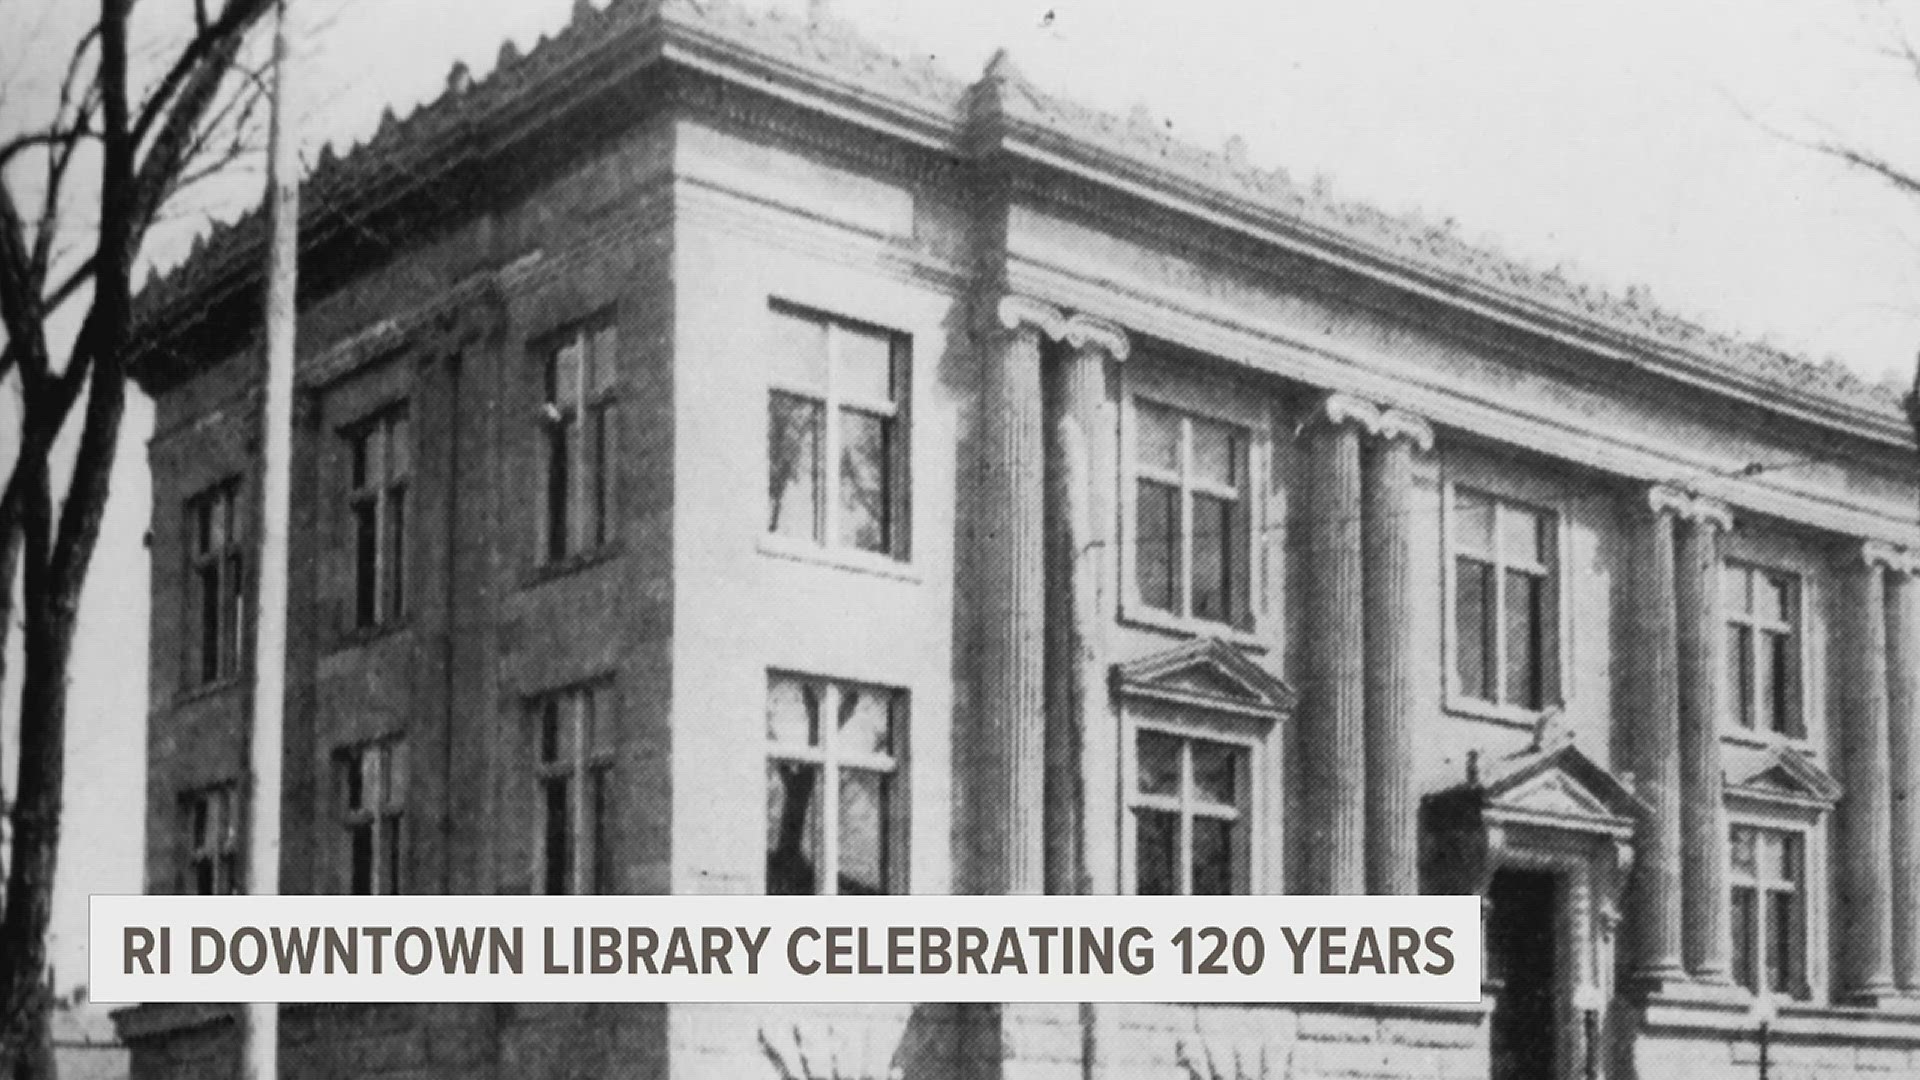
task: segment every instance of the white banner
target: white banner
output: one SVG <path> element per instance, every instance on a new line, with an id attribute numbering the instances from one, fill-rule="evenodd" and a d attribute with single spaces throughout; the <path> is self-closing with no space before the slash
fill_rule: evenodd
<path id="1" fill-rule="evenodd" d="M 1473 896 L 1345 897 L 890 896 L 883 897 L 647 896 L 318 896 L 100 896 L 90 898 L 89 993 L 96 1002 L 799 1002 L 1478 1002 L 1482 976 L 1480 900 Z"/>

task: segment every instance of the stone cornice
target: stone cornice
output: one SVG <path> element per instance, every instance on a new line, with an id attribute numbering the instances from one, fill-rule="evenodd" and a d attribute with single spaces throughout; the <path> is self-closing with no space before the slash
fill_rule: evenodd
<path id="1" fill-rule="evenodd" d="M 1703 527 L 1712 527 L 1724 532 L 1732 530 L 1734 522 L 1732 511 L 1726 504 L 1671 485 L 1656 485 L 1649 489 L 1647 496 L 1649 506 L 1656 515 L 1669 515 L 1677 520 Z"/>

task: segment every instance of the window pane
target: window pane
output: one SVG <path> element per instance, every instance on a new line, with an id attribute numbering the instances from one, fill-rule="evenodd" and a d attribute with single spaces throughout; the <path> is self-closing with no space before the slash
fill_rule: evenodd
<path id="1" fill-rule="evenodd" d="M 1750 598 L 1748 590 L 1749 572 L 1742 567 L 1731 565 L 1723 565 L 1721 577 L 1723 607 L 1728 616 L 1741 616 L 1750 613 Z"/>
<path id="2" fill-rule="evenodd" d="M 1733 873 L 1750 880 L 1757 874 L 1758 864 L 1756 833 L 1752 828 L 1736 827 L 1731 831 L 1730 862 Z"/>
<path id="3" fill-rule="evenodd" d="M 571 415 L 549 422 L 547 438 L 546 529 L 547 557 L 551 560 L 565 557 L 571 550 L 571 517 L 573 472 L 572 461 L 572 448 L 577 429 Z"/>
<path id="4" fill-rule="evenodd" d="M 1461 550 L 1491 555 L 1493 549 L 1494 505 L 1490 500 L 1476 493 L 1463 489 L 1456 489 L 1453 504 L 1453 544 Z"/>
<path id="5" fill-rule="evenodd" d="M 406 744 L 402 741 L 396 741 L 386 745 L 386 771 L 384 787 L 383 804 L 386 808 L 397 809 L 405 805 L 407 775 L 406 762 Z"/>
<path id="6" fill-rule="evenodd" d="M 1180 789 L 1182 739 L 1152 731 L 1140 731 L 1137 741 L 1137 779 L 1139 793 L 1151 795 L 1178 796 Z"/>
<path id="7" fill-rule="evenodd" d="M 770 360 L 770 377 L 778 385 L 824 391 L 827 384 L 827 327 L 823 322 L 790 313 L 775 311 L 777 342 Z"/>
<path id="8" fill-rule="evenodd" d="M 1192 860 L 1192 894 L 1197 895 L 1229 895 L 1235 892 L 1235 834 L 1238 826 L 1235 822 L 1196 816 L 1191 822 L 1193 847 Z"/>
<path id="9" fill-rule="evenodd" d="M 596 394 L 606 389 L 616 381 L 618 372 L 617 355 L 617 333 L 614 327 L 606 326 L 593 331 L 589 338 L 589 352 L 588 361 L 589 377 L 588 388 L 590 393 Z"/>
<path id="10" fill-rule="evenodd" d="M 540 715 L 539 759 L 542 764 L 553 764 L 562 760 L 563 730 L 560 706 L 557 699 L 550 699 L 541 706 Z"/>
<path id="11" fill-rule="evenodd" d="M 890 335 L 843 327 L 837 328 L 837 351 L 836 390 L 841 396 L 872 401 L 891 401 L 893 397 L 893 339 Z"/>
<path id="12" fill-rule="evenodd" d="M 1501 508 L 1499 514 L 1503 555 L 1506 563 L 1533 566 L 1546 565 L 1549 550 L 1548 519 L 1544 514 L 1507 505 Z"/>
<path id="13" fill-rule="evenodd" d="M 609 538 L 610 500 L 610 471 L 614 459 L 613 448 L 614 429 L 611 407 L 601 406 L 590 413 L 587 508 L 588 520 L 585 536 L 596 546 L 605 544 Z"/>
<path id="14" fill-rule="evenodd" d="M 1159 406 L 1141 402 L 1136 406 L 1136 416 L 1139 429 L 1136 442 L 1136 452 L 1139 465 L 1143 468 L 1174 474 L 1180 473 L 1180 441 L 1181 421 L 1178 414 Z"/>
<path id="15" fill-rule="evenodd" d="M 547 778 L 544 782 L 543 803 L 544 825 L 544 891 L 551 895 L 563 895 L 571 891 L 572 842 L 570 776 L 563 775 Z"/>
<path id="16" fill-rule="evenodd" d="M 1494 696 L 1493 583 L 1493 569 L 1491 565 L 1471 559 L 1459 559 L 1456 565 L 1455 625 L 1457 662 L 1460 691 L 1466 697 L 1483 701 L 1492 701 Z"/>
<path id="17" fill-rule="evenodd" d="M 584 351 L 580 337 L 572 336 L 555 352 L 550 363 L 548 385 L 549 401 L 564 407 L 576 403 L 580 388 L 579 382 Z"/>
<path id="18" fill-rule="evenodd" d="M 197 573 L 201 621 L 198 645 L 200 654 L 199 679 L 204 682 L 213 680 L 221 676 L 220 651 L 221 626 L 223 607 L 222 588 L 220 580 L 220 564 L 216 561 L 204 565 Z"/>
<path id="19" fill-rule="evenodd" d="M 843 685 L 839 692 L 839 723 L 837 753 L 842 754 L 891 754 L 893 749 L 891 724 L 892 696 L 889 692 Z"/>
<path id="20" fill-rule="evenodd" d="M 358 490 L 367 486 L 371 475 L 371 447 L 372 435 L 370 431 L 363 431 L 350 437 L 349 442 L 350 470 L 350 482 L 353 489 Z"/>
<path id="21" fill-rule="evenodd" d="M 590 838 L 592 849 L 591 879 L 587 892 L 598 894 L 606 892 L 612 884 L 612 851 L 607 835 L 610 795 L 607 769 L 601 768 L 590 772 Z"/>
<path id="22" fill-rule="evenodd" d="M 378 622 L 377 598 L 378 522 L 377 503 L 370 499 L 355 504 L 353 508 L 355 535 L 355 612 L 356 626 L 363 628 L 371 627 Z"/>
<path id="23" fill-rule="evenodd" d="M 223 616 L 224 626 L 216 629 L 220 636 L 217 646 L 219 673 L 230 674 L 239 671 L 241 650 L 241 628 L 244 622 L 246 595 L 242 556 L 236 553 L 228 556 L 225 561 L 223 586 L 227 595 Z"/>
<path id="24" fill-rule="evenodd" d="M 405 611 L 406 580 L 405 565 L 406 515 L 406 492 L 404 487 L 388 492 L 386 552 L 387 583 L 383 621 L 389 621 L 401 617 Z"/>
<path id="25" fill-rule="evenodd" d="M 209 799 L 203 795 L 192 800 L 189 806 L 189 832 L 191 839 L 191 849 L 197 852 L 207 850 L 212 837 Z"/>
<path id="26" fill-rule="evenodd" d="M 403 478 L 410 474 L 411 442 L 410 418 L 408 412 L 402 411 L 393 415 L 387 426 L 388 456 L 384 479 Z"/>
<path id="27" fill-rule="evenodd" d="M 888 892 L 888 816 L 891 778 L 884 774 L 856 769 L 844 769 L 840 775 L 839 800 L 839 846 L 838 891 L 844 895 L 878 895 Z"/>
<path id="28" fill-rule="evenodd" d="M 1531 710 L 1544 707 L 1543 661 L 1544 657 L 1544 580 L 1531 574 L 1510 570 L 1507 574 L 1505 603 L 1506 657 L 1505 702 Z"/>
<path id="29" fill-rule="evenodd" d="M 1759 614 L 1762 619 L 1777 625 L 1791 625 L 1793 611 L 1793 585 L 1791 579 L 1783 576 L 1763 575 L 1756 587 L 1760 609 Z"/>
<path id="30" fill-rule="evenodd" d="M 1193 418 L 1190 422 L 1192 429 L 1194 460 L 1193 473 L 1196 479 L 1238 487 L 1240 479 L 1241 442 L 1237 429 L 1225 424 Z"/>
<path id="31" fill-rule="evenodd" d="M 838 542 L 865 551 L 886 552 L 891 549 L 891 495 L 890 470 L 892 422 L 886 418 L 849 409 L 841 411 L 840 513 Z"/>
<path id="32" fill-rule="evenodd" d="M 349 892 L 354 895 L 367 895 L 372 893 L 373 857 L 373 826 L 371 821 L 348 825 L 350 869 Z"/>
<path id="33" fill-rule="evenodd" d="M 1176 611 L 1179 549 L 1179 493 L 1176 488 L 1144 479 L 1138 482 L 1136 501 L 1138 524 L 1134 551 L 1137 585 L 1142 603 L 1149 607 L 1166 611 Z"/>
<path id="34" fill-rule="evenodd" d="M 1196 493 L 1193 497 L 1193 579 L 1191 585 L 1191 613 L 1194 617 L 1229 623 L 1237 621 L 1245 607 L 1243 601 L 1244 585 L 1238 557 L 1239 538 L 1236 520 L 1238 507 L 1236 503 Z"/>
<path id="35" fill-rule="evenodd" d="M 817 687 L 801 680 L 784 677 L 770 679 L 768 699 L 768 736 L 771 742 L 791 746 L 820 746 L 820 693 Z"/>
<path id="36" fill-rule="evenodd" d="M 204 554 L 212 550 L 212 498 L 203 496 L 188 505 L 193 525 L 193 536 L 192 547 L 195 555 Z"/>
<path id="37" fill-rule="evenodd" d="M 349 812 L 359 811 L 366 807 L 366 792 L 364 788 L 360 754 L 356 752 L 343 760 L 342 770 L 344 807 Z"/>
<path id="38" fill-rule="evenodd" d="M 1135 891 L 1141 895 L 1175 895 L 1180 892 L 1179 869 L 1179 819 L 1176 813 L 1139 809 L 1135 813 L 1136 844 Z"/>
<path id="39" fill-rule="evenodd" d="M 1798 901 L 1795 895 L 1785 892 L 1768 893 L 1768 950 L 1769 988 L 1777 993 L 1794 995 L 1802 981 L 1800 974 Z"/>
<path id="40" fill-rule="evenodd" d="M 819 893 L 818 864 L 820 852 L 820 770 L 818 766 L 789 762 L 772 762 L 769 766 L 767 802 L 767 891 L 769 895 L 804 895 Z"/>
<path id="41" fill-rule="evenodd" d="M 1777 675 L 1775 664 L 1778 657 L 1772 646 L 1773 634 L 1756 634 L 1750 631 L 1744 635 L 1747 640 L 1751 667 L 1742 671 L 1748 683 L 1743 692 L 1744 704 L 1748 705 L 1749 726 L 1765 731 L 1777 731 L 1779 720 L 1774 710 L 1780 699 L 1774 691 L 1774 685 Z"/>
<path id="42" fill-rule="evenodd" d="M 1191 745 L 1195 799 L 1223 806 L 1239 807 L 1240 774 L 1244 751 L 1232 745 L 1201 740 L 1191 740 Z"/>
<path id="43" fill-rule="evenodd" d="M 1758 936 L 1756 894 L 1752 888 L 1735 888 L 1732 892 L 1731 912 L 1733 937 L 1733 972 L 1736 983 L 1750 990 L 1758 990 L 1759 980 L 1756 965 L 1755 944 Z"/>
<path id="44" fill-rule="evenodd" d="M 401 817 L 390 816 L 382 819 L 384 856 L 384 877 L 381 892 L 385 894 L 396 895 L 400 892 L 401 870 Z"/>
<path id="45" fill-rule="evenodd" d="M 1735 722 L 1742 727 L 1751 729 L 1754 725 L 1755 704 L 1753 700 L 1753 672 L 1754 665 L 1752 631 L 1742 624 L 1729 627 L 1727 666 L 1730 689 L 1728 704 Z"/>
<path id="46" fill-rule="evenodd" d="M 1777 633 L 1768 635 L 1770 679 L 1764 685 L 1767 691 L 1773 723 L 1772 730 L 1792 736 L 1801 736 L 1796 686 L 1798 665 L 1792 636 Z"/>
<path id="47" fill-rule="evenodd" d="M 769 430 L 769 529 L 772 533 L 819 541 L 822 537 L 821 482 L 820 472 L 823 406 L 819 402 L 777 392 L 770 397 Z"/>

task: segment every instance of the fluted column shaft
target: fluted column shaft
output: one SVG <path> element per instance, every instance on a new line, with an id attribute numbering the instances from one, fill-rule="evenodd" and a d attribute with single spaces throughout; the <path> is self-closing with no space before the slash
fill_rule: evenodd
<path id="1" fill-rule="evenodd" d="M 1839 805 L 1841 884 L 1842 992 L 1856 999 L 1872 1000 L 1892 992 L 1892 946 L 1891 789 L 1888 722 L 1888 653 L 1885 566 L 1870 555 L 1846 569 L 1843 656 L 1850 658 L 1850 670 L 1844 673 L 1840 742 L 1844 794 Z"/>
<path id="2" fill-rule="evenodd" d="M 1045 607 L 1044 580 L 1044 471 L 1045 449 L 1041 370 L 1043 337 L 1051 312 L 1039 305 L 1009 300 L 1000 302 L 986 357 L 978 597 L 981 609 L 979 699 L 983 746 L 975 786 L 979 888 L 984 893 L 1040 893 L 1044 887 Z"/>
<path id="3" fill-rule="evenodd" d="M 1680 708 L 1685 960 L 1695 978 L 1708 983 L 1730 983 L 1730 895 L 1728 885 L 1730 838 L 1723 778 L 1720 692 L 1724 668 L 1722 661 L 1725 619 L 1721 602 L 1719 537 L 1727 521 L 1704 507 L 1680 525 L 1676 567 Z"/>
<path id="4" fill-rule="evenodd" d="M 1916 602 L 1920 594 L 1910 567 L 1891 575 L 1887 592 L 1887 643 L 1889 699 L 1889 739 L 1891 822 L 1891 846 L 1894 981 L 1903 992 L 1920 993 L 1920 625 L 1916 625 Z"/>
<path id="5" fill-rule="evenodd" d="M 1364 705 L 1367 856 L 1367 891 L 1372 894 L 1409 895 L 1419 892 L 1417 868 L 1418 811 L 1413 779 L 1414 650 L 1415 646 L 1412 588 L 1413 455 L 1416 443 L 1431 439 L 1423 425 L 1398 432 L 1384 429 L 1363 452 L 1364 655 L 1365 659 Z"/>
<path id="6" fill-rule="evenodd" d="M 1304 700 L 1301 718 L 1304 792 L 1303 804 L 1307 815 L 1304 893 L 1357 894 L 1366 890 L 1365 829 L 1366 805 L 1365 758 L 1361 430 L 1330 401 L 1325 414 L 1315 420 L 1309 436 L 1308 544 Z"/>
<path id="7" fill-rule="evenodd" d="M 1648 811 L 1639 828 L 1637 865 L 1631 894 L 1637 935 L 1634 973 L 1640 980 L 1657 985 L 1686 979 L 1682 950 L 1683 880 L 1677 613 L 1674 602 L 1676 572 L 1675 519 L 1654 492 L 1652 512 L 1643 519 L 1641 606 L 1643 638 L 1637 660 L 1642 687 L 1631 739 L 1637 785 Z"/>

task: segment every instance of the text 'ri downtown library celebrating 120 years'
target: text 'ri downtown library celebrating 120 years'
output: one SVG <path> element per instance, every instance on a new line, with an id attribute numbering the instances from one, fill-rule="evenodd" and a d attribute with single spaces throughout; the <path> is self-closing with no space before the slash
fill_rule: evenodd
<path id="1" fill-rule="evenodd" d="M 287 1005 L 280 1058 L 287 1077 L 1416 1078 L 1696 1080 L 1757 1075 L 1756 998 L 1775 1002 L 1767 1059 L 1775 1079 L 1920 1076 L 1920 553 L 1913 437 L 1893 396 L 1839 372 L 1471 247 L 1448 227 L 1398 219 L 1171 136 L 1151 118 L 1104 115 L 1034 88 L 1002 54 L 974 81 L 867 44 L 830 15 L 753 14 L 716 0 L 613 0 L 478 80 L 456 65 L 439 99 L 315 167 L 306 182 L 295 422 L 282 890 L 291 893 L 1471 893 L 1483 895 L 1488 989 L 1477 1005 Z M 261 220 L 218 230 L 143 295 L 139 378 L 155 398 L 147 891 L 242 892 L 246 707 L 258 513 Z M 148 1004 L 117 1015 L 139 1080 L 219 1074 L 239 1051 L 232 1007 Z"/>

